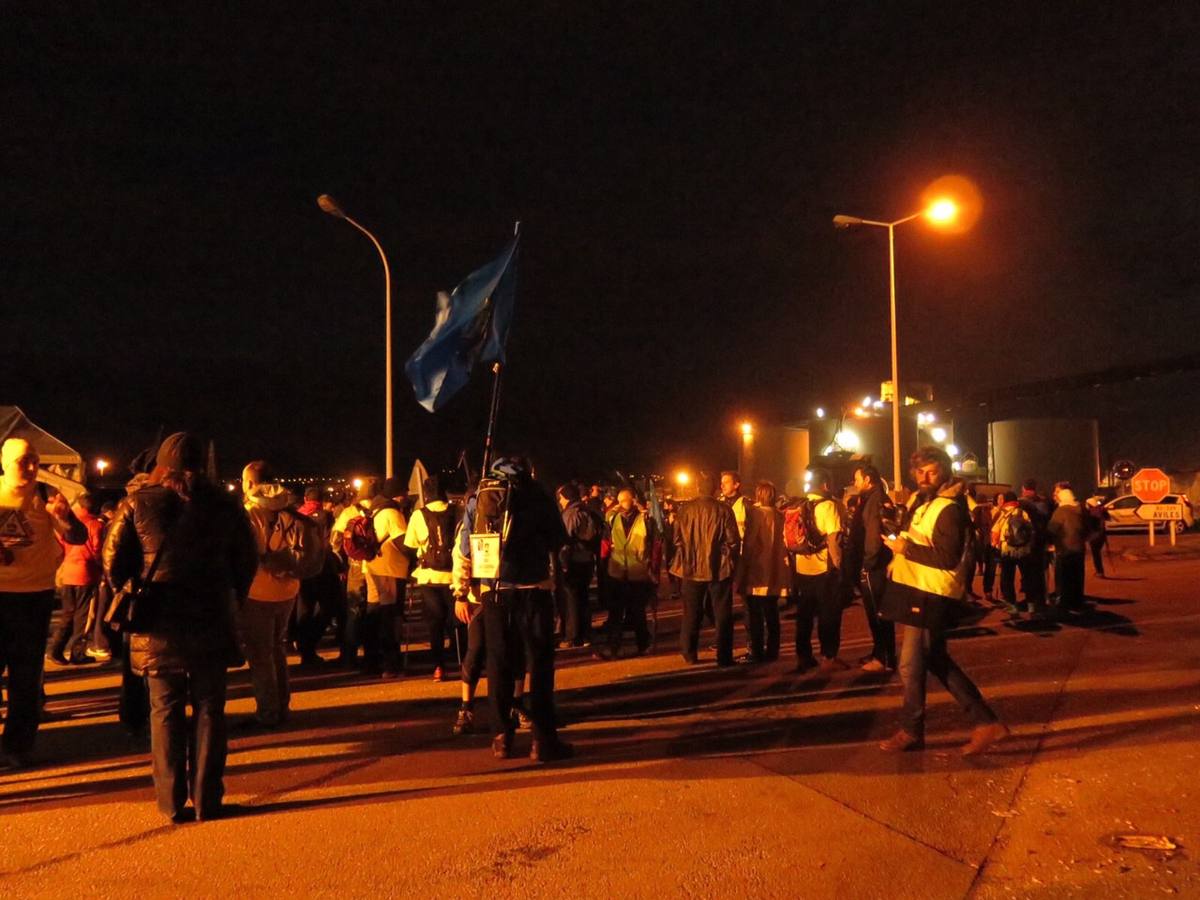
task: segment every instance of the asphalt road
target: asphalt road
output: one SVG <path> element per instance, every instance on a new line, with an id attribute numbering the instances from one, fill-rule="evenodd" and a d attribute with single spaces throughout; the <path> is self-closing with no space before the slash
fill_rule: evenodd
<path id="1" fill-rule="evenodd" d="M 48 673 L 50 720 L 39 735 L 39 768 L 0 774 L 0 897 L 314 896 L 833 897 L 1107 897 L 1200 896 L 1200 591 L 1200 561 L 1116 559 L 1115 577 L 1087 584 L 1096 607 L 1080 621 L 1039 627 L 1013 624 L 995 610 L 951 641 L 952 651 L 1015 733 L 985 757 L 966 761 L 956 753 L 969 728 L 946 693 L 931 687 L 928 750 L 894 757 L 875 748 L 894 729 L 900 693 L 895 679 L 849 671 L 829 678 L 792 672 L 790 614 L 784 618 L 784 661 L 763 667 L 686 667 L 674 651 L 678 612 L 664 609 L 656 654 L 635 659 L 596 663 L 579 650 L 559 654 L 559 706 L 579 758 L 550 766 L 491 759 L 488 736 L 451 737 L 459 685 L 431 683 L 417 654 L 411 676 L 395 683 L 344 674 L 294 675 L 293 720 L 284 731 L 232 740 L 226 798 L 251 807 L 238 818 L 179 826 L 167 825 L 153 806 L 146 751 L 125 739 L 115 720 L 115 678 L 111 670 L 84 667 Z M 843 657 L 856 659 L 868 646 L 862 610 L 847 610 Z M 234 674 L 230 718 L 245 718 L 253 705 L 243 672 Z M 1124 834 L 1168 838 L 1176 850 L 1134 850 L 1122 846 Z"/>

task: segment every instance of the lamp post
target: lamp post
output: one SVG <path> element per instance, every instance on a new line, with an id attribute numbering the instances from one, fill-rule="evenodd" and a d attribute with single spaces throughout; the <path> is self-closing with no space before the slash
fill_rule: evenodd
<path id="1" fill-rule="evenodd" d="M 344 212 L 334 199 L 329 194 L 322 194 L 317 199 L 318 205 L 322 211 L 335 217 L 343 219 L 361 232 L 370 240 L 377 250 L 383 265 L 385 280 L 385 402 L 386 409 L 385 422 L 385 477 L 392 478 L 394 474 L 393 433 L 393 389 L 392 366 L 392 313 L 390 271 L 387 259 L 381 244 L 371 232 Z"/>
<path id="2" fill-rule="evenodd" d="M 958 205 L 951 199 L 938 199 L 924 209 L 892 222 L 875 221 L 847 215 L 835 215 L 832 222 L 836 228 L 845 229 L 861 226 L 871 226 L 884 228 L 888 231 L 891 368 L 891 376 L 893 389 L 892 408 L 893 478 L 893 491 L 899 491 L 902 485 L 902 468 L 900 442 L 900 410 L 903 400 L 899 377 L 897 326 L 894 232 L 896 227 L 924 216 L 934 225 L 948 225 L 958 217 Z"/>

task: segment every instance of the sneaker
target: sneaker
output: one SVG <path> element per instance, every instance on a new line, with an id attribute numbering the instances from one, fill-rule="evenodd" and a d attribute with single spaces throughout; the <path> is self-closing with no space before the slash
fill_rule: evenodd
<path id="1" fill-rule="evenodd" d="M 823 674 L 831 674 L 835 672 L 847 670 L 850 666 L 840 658 L 835 657 L 831 658 L 823 658 L 818 666 L 818 671 Z"/>
<path id="2" fill-rule="evenodd" d="M 751 665 L 760 663 L 764 660 L 760 657 L 749 653 L 747 653 L 735 659 L 738 665 Z"/>
<path id="3" fill-rule="evenodd" d="M 452 728 L 452 733 L 456 736 L 473 733 L 474 729 L 474 722 L 473 711 L 466 707 L 460 707 L 457 714 L 456 720 Z"/>
<path id="4" fill-rule="evenodd" d="M 574 749 L 572 745 L 557 738 L 551 741 L 544 741 L 535 739 L 532 743 L 530 754 L 530 761 L 537 763 L 545 763 L 569 759 L 574 756 Z"/>
<path id="5" fill-rule="evenodd" d="M 85 655 L 90 658 L 100 662 L 107 662 L 112 659 L 112 655 L 111 651 L 104 649 L 90 646 L 85 649 Z"/>
<path id="6" fill-rule="evenodd" d="M 888 672 L 890 668 L 881 661 L 872 657 L 868 662 L 864 663 L 860 668 L 863 672 L 867 673 L 878 674 Z"/>
<path id="7" fill-rule="evenodd" d="M 437 666 L 433 673 L 432 680 L 439 683 L 444 681 L 445 679 L 443 668 L 441 666 Z"/>
<path id="8" fill-rule="evenodd" d="M 924 738 L 913 735 L 902 729 L 891 737 L 883 741 L 878 745 L 880 750 L 887 752 L 902 752 L 924 750 Z"/>
<path id="9" fill-rule="evenodd" d="M 495 736 L 492 742 L 492 752 L 495 759 L 508 759 L 512 757 L 512 732 L 505 732 Z"/>
<path id="10" fill-rule="evenodd" d="M 964 757 L 977 755 L 982 753 L 988 748 L 1009 736 L 1009 729 L 999 721 L 975 728 L 972 732 L 970 740 L 961 749 L 961 753 Z"/>

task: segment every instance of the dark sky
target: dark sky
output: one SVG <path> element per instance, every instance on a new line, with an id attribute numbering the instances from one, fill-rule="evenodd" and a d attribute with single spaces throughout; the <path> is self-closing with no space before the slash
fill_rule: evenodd
<path id="1" fill-rule="evenodd" d="M 478 455 L 487 405 L 485 376 L 436 418 L 415 405 L 401 365 L 431 327 L 434 297 L 500 250 L 518 218 L 524 224 L 520 282 L 501 423 L 501 445 L 530 452 L 557 473 L 663 465 L 681 458 L 718 463 L 733 452 L 736 421 L 792 418 L 873 391 L 888 372 L 885 234 L 834 232 L 835 212 L 891 219 L 914 211 L 928 182 L 951 171 L 972 177 L 984 195 L 984 215 L 970 234 L 947 237 L 915 223 L 897 231 L 902 371 L 936 384 L 941 394 L 1171 356 L 1195 348 L 1199 333 L 1200 7 L 1194 4 L 768 3 L 351 4 L 305 15 L 303 3 L 181 15 L 177 4 L 49 4 L 6 13 L 4 103 L 7 218 L 0 353 L 0 402 L 13 402 L 83 452 L 128 456 L 162 424 L 216 436 L 225 468 L 262 454 L 293 470 L 346 472 L 380 464 L 382 453 L 382 272 L 372 246 L 349 226 L 319 213 L 314 197 L 328 191 L 381 238 L 393 265 L 398 453 L 451 463 L 463 445 Z"/>

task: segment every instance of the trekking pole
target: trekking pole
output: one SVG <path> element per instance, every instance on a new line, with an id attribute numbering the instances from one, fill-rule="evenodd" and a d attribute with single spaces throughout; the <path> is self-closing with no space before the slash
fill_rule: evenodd
<path id="1" fill-rule="evenodd" d="M 460 624 L 456 617 L 454 617 L 452 627 L 454 638 L 457 660 L 461 672 L 463 659 L 460 638 Z"/>

